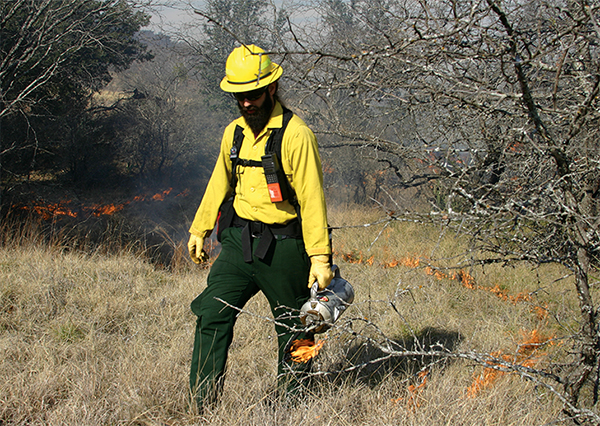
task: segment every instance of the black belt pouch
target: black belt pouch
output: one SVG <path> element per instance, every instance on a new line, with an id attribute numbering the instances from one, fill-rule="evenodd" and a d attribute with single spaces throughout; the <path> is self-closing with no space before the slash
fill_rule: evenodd
<path id="1" fill-rule="evenodd" d="M 217 240 L 221 243 L 221 235 L 222 231 L 232 225 L 235 212 L 233 205 L 233 197 L 228 200 L 223 202 L 219 210 L 219 213 L 217 219 Z"/>

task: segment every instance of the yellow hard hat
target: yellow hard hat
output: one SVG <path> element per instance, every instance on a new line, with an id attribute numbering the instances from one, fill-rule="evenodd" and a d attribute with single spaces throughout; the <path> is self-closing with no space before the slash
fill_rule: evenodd
<path id="1" fill-rule="evenodd" d="M 244 92 L 254 90 L 266 86 L 279 79 L 283 71 L 281 67 L 271 61 L 268 55 L 264 53 L 264 50 L 254 45 L 244 45 L 234 49 L 229 56 L 226 62 L 226 75 L 223 79 L 220 84 L 221 89 L 226 92 Z"/>

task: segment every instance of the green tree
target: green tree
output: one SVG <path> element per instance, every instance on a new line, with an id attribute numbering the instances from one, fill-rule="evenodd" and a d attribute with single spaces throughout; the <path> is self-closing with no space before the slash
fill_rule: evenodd
<path id="1" fill-rule="evenodd" d="M 0 65 L 0 117 L 2 124 L 0 156 L 4 166 L 3 177 L 25 175 L 37 169 L 59 171 L 71 169 L 79 160 L 71 156 L 76 144 L 87 143 L 87 156 L 94 145 L 88 134 L 82 134 L 80 123 L 85 122 L 85 117 L 91 96 L 111 79 L 110 71 L 126 69 L 134 60 L 145 60 L 151 57 L 135 36 L 138 30 L 149 22 L 149 16 L 135 10 L 131 4 L 123 0 L 15 0 L 0 3 L 0 50 L 2 54 Z"/>

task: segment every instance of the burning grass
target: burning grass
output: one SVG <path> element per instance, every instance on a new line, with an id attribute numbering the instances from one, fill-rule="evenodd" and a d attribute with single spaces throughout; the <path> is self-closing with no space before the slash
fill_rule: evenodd
<path id="1" fill-rule="evenodd" d="M 319 340 L 316 342 L 311 339 L 300 339 L 292 342 L 290 349 L 291 358 L 293 362 L 300 363 L 305 363 L 317 356 L 319 352 L 322 348 L 326 340 Z"/>
<path id="2" fill-rule="evenodd" d="M 187 235 L 187 224 L 181 215 L 185 215 L 184 200 L 189 194 L 189 190 L 175 191 L 172 187 L 156 192 L 147 192 L 127 198 L 114 196 L 113 198 L 125 198 L 123 201 L 109 203 L 84 200 L 77 198 L 56 200 L 58 195 L 37 196 L 35 202 L 29 199 L 25 202 L 14 201 L 10 203 L 10 208 L 3 212 L 3 226 L 0 244 L 28 244 L 33 241 L 45 243 L 53 247 L 60 247 L 65 250 L 80 250 L 84 252 L 100 252 L 108 254 L 131 252 L 144 257 L 156 265 L 175 269 L 185 264 L 187 260 L 187 252 L 184 242 L 179 240 Z"/>
<path id="3" fill-rule="evenodd" d="M 81 218 L 106 216 L 110 216 L 122 211 L 129 205 L 135 203 L 164 201 L 173 189 L 169 188 L 158 193 L 150 195 L 138 195 L 129 200 L 119 203 L 92 203 L 88 204 L 69 200 L 65 200 L 58 202 L 51 202 L 40 200 L 32 203 L 24 204 L 17 203 L 12 206 L 12 209 L 21 210 L 34 213 L 41 219 L 45 221 L 52 221 L 62 217 Z M 187 196 L 189 191 L 184 191 L 174 196 L 176 197 Z"/>
<path id="4" fill-rule="evenodd" d="M 484 389 L 489 388 L 495 384 L 497 380 L 506 375 L 506 364 L 514 364 L 520 366 L 533 368 L 545 360 L 547 353 L 544 348 L 555 343 L 553 341 L 553 336 L 545 336 L 537 330 L 528 331 L 523 330 L 521 334 L 523 339 L 517 344 L 517 349 L 512 353 L 503 353 L 499 351 L 491 353 L 491 356 L 499 360 L 497 361 L 487 361 L 488 367 L 484 367 L 480 373 L 475 373 L 473 382 L 467 389 L 467 397 L 474 398 L 481 393 Z"/>
<path id="5" fill-rule="evenodd" d="M 306 396 L 292 405 L 276 398 L 276 336 L 272 323 L 242 314 L 237 321 L 221 403 L 199 414 L 189 406 L 187 383 L 195 319 L 188 305 L 205 286 L 207 271 L 188 263 L 173 271 L 158 269 L 132 250 L 110 255 L 99 252 L 69 251 L 32 237 L 15 244 L 5 241 L 0 249 L 0 424 L 44 424 L 295 425 L 308 422 L 315 425 L 357 425 L 476 424 L 537 425 L 555 421 L 561 407 L 544 390 L 513 375 L 490 372 L 494 366 L 458 361 L 433 362 L 426 357 L 386 357 L 378 346 L 383 336 L 406 348 L 444 347 L 454 350 L 475 350 L 536 367 L 561 350 L 560 345 L 541 344 L 558 332 L 549 315 L 539 315 L 532 307 L 566 317 L 577 301 L 561 281 L 547 286 L 546 270 L 470 270 L 459 279 L 440 268 L 438 276 L 424 267 L 435 257 L 432 247 L 448 251 L 451 243 L 439 242 L 434 231 L 400 225 L 371 244 L 380 231 L 345 229 L 334 232 L 335 260 L 356 291 L 355 304 L 340 318 L 339 326 L 296 348 L 313 354 L 313 382 Z M 260 294 L 248 303 L 245 310 L 269 317 L 269 306 Z M 330 221 L 336 225 L 352 217 L 354 225 L 363 212 L 333 210 Z M 363 262 L 352 262 L 341 255 L 342 251 L 362 254 Z M 519 330 L 536 330 L 522 335 Z M 499 291 L 490 291 L 500 282 Z"/>

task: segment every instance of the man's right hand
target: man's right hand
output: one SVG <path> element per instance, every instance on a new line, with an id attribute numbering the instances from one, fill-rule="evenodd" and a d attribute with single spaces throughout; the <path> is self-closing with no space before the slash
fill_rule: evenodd
<path id="1" fill-rule="evenodd" d="M 188 243 L 188 248 L 190 256 L 193 262 L 197 264 L 203 263 L 208 261 L 209 257 L 205 250 L 203 248 L 204 242 L 204 238 L 191 234 Z"/>
<path id="2" fill-rule="evenodd" d="M 310 257 L 311 265 L 309 275 L 308 288 L 312 288 L 315 281 L 318 282 L 319 290 L 323 290 L 328 287 L 332 280 L 334 275 L 331 266 L 328 255 L 314 255 Z"/>

